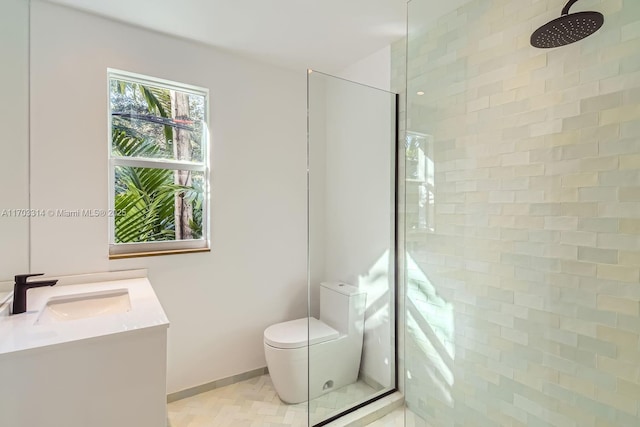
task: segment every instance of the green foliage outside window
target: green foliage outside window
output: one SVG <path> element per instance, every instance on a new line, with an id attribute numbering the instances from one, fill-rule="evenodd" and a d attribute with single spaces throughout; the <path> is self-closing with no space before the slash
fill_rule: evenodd
<path id="1" fill-rule="evenodd" d="M 112 159 L 142 159 L 144 167 L 115 164 L 113 172 L 114 180 L 114 210 L 120 214 L 114 218 L 114 243 L 131 243 L 199 239 L 203 239 L 203 211 L 206 184 L 204 170 L 182 170 L 174 163 L 172 169 L 157 162 L 184 162 L 192 164 L 204 164 L 205 148 L 203 141 L 205 108 L 205 96 L 111 78 L 110 91 L 112 138 Z"/>

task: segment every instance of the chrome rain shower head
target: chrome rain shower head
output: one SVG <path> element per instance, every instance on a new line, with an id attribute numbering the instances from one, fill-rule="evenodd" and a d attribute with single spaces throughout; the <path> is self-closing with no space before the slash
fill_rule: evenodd
<path id="1" fill-rule="evenodd" d="M 531 36 L 530 42 L 532 46 L 539 48 L 552 48 L 562 46 L 576 42 L 589 36 L 601 28 L 604 22 L 604 17 L 601 13 L 593 11 L 581 12 L 573 13 L 569 14 L 569 8 L 579 0 L 569 0 L 561 12 L 561 17 L 553 20 L 537 29 Z"/>

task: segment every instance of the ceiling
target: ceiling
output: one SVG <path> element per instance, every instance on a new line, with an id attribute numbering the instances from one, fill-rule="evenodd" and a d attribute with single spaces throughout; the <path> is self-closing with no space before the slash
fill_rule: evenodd
<path id="1" fill-rule="evenodd" d="M 334 73 L 401 38 L 406 32 L 406 0 L 156 0 L 48 0 L 142 27 L 193 40 L 284 67 L 297 70 L 309 68 Z"/>

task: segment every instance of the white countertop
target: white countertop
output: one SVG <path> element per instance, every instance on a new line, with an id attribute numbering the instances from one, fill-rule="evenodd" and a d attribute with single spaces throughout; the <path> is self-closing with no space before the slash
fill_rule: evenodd
<path id="1" fill-rule="evenodd" d="M 27 299 L 27 312 L 8 316 L 0 316 L 0 355 L 92 338 L 155 327 L 169 327 L 169 322 L 147 278 L 133 278 L 123 280 L 101 281 L 92 283 L 36 288 L 28 290 Z M 41 312 L 49 298 L 70 295 L 121 289 L 126 288 L 129 292 L 131 310 L 126 312 L 86 318 L 70 321 L 44 324 L 36 323 Z"/>

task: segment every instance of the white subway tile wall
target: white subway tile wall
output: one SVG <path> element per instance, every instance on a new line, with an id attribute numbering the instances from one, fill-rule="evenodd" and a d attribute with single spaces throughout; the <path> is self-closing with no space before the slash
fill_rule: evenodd
<path id="1" fill-rule="evenodd" d="M 430 146 L 422 152 L 433 173 L 432 180 L 403 182 L 405 234 L 405 394 L 408 407 L 432 427 L 545 426 L 578 427 L 640 425 L 640 0 L 581 0 L 571 11 L 596 10 L 606 16 L 603 28 L 583 41 L 549 51 L 530 47 L 529 38 L 534 29 L 559 16 L 565 0 L 473 0 L 437 19 L 428 19 L 430 0 L 412 0 L 409 4 L 409 38 L 392 46 L 392 87 L 406 96 L 406 126 L 408 133 L 427 135 Z M 431 208 L 434 216 L 430 227 L 424 227 L 424 211 Z"/>

